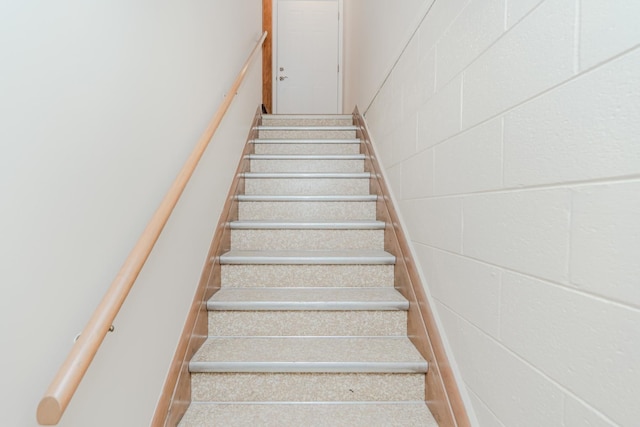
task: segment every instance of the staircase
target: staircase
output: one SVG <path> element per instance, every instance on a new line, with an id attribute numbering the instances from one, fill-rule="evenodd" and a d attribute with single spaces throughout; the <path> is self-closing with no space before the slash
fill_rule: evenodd
<path id="1" fill-rule="evenodd" d="M 221 256 L 221 288 L 208 302 L 208 339 L 191 360 L 191 404 L 179 425 L 183 427 L 215 426 L 437 426 L 424 401 L 427 364 L 406 336 L 408 302 L 394 287 L 395 256 L 385 251 L 385 223 L 376 220 L 377 195 L 370 195 L 370 177 L 351 116 L 264 116 L 249 157 L 251 171 L 244 173 L 244 194 L 238 196 L 238 220 L 229 224 L 231 231 L 231 250 Z"/>

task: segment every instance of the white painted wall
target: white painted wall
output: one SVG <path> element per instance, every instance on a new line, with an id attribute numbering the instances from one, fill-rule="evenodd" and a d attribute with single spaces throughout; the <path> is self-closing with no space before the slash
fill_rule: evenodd
<path id="1" fill-rule="evenodd" d="M 474 411 L 480 426 L 635 426 L 640 416 L 640 269 L 640 33 L 636 17 L 640 15 L 640 3 L 632 0 L 605 2 L 594 0 L 437 0 L 366 115 L 414 248 Z M 350 54 L 346 98 L 364 108 L 375 95 L 375 85 L 366 74 L 372 65 L 389 63 L 398 58 L 401 47 L 376 49 L 381 36 L 368 37 L 372 34 L 401 34 L 432 0 L 391 9 L 390 1 L 376 0 L 347 0 L 347 50 Z"/>
<path id="2" fill-rule="evenodd" d="M 74 337 L 83 327 L 224 96 L 261 32 L 261 2 L 257 0 L 234 0 L 159 2 L 151 0 L 84 2 L 66 1 L 0 2 L 0 261 L 0 364 L 2 368 L 0 426 L 36 426 L 35 411 L 40 398 L 70 348 Z M 115 333 L 109 335 L 59 426 L 144 426 L 149 424 L 206 257 L 211 238 L 261 94 L 260 63 L 258 59 L 191 182 L 115 323 Z"/>

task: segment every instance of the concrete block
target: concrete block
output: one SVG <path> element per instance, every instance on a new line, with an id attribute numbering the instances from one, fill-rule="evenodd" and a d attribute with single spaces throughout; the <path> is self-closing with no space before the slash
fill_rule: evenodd
<path id="1" fill-rule="evenodd" d="M 449 0 L 446 2 L 441 2 L 435 1 L 431 9 L 427 15 L 420 28 L 420 52 L 426 52 L 433 48 L 442 35 L 469 2 L 469 0 Z"/>
<path id="2" fill-rule="evenodd" d="M 442 36 L 437 45 L 437 53 L 436 57 L 437 71 L 436 83 L 438 88 L 447 84 L 453 77 L 457 75 L 496 40 L 500 37 L 504 30 L 505 0 L 472 0 L 464 9 Z"/>
<path id="3" fill-rule="evenodd" d="M 419 260 L 426 275 L 428 284 L 433 297 L 465 319 L 485 332 L 497 338 L 499 334 L 500 312 L 500 298 L 501 276 L 500 269 L 463 257 L 431 248 L 426 254 L 429 258 Z"/>
<path id="4" fill-rule="evenodd" d="M 436 303 L 437 310 L 444 324 L 447 335 L 462 375 L 469 390 L 483 401 L 492 413 L 506 426 L 528 426 L 532 427 L 549 426 L 562 427 L 563 405 L 563 392 L 555 385 L 525 362 L 512 354 L 508 349 L 450 311 L 443 305 Z"/>
<path id="5" fill-rule="evenodd" d="M 421 151 L 434 145 L 452 136 L 460 131 L 460 126 L 462 79 L 460 76 L 455 78 L 446 86 L 437 92 L 418 112 L 417 150 Z"/>
<path id="6" fill-rule="evenodd" d="M 409 199 L 422 198 L 433 195 L 434 177 L 433 178 L 434 164 L 434 154 L 433 149 L 427 149 L 406 160 L 402 165 L 402 177 L 403 199 Z"/>
<path id="7" fill-rule="evenodd" d="M 573 207 L 571 237 L 571 255 L 570 260 L 571 282 L 581 289 L 640 307 L 640 181 L 633 182 L 579 187 L 573 190 Z"/>
<path id="8" fill-rule="evenodd" d="M 508 29 L 515 24 L 527 14 L 534 8 L 544 0 L 507 0 L 507 10 L 506 14 L 507 16 L 506 23 Z"/>
<path id="9" fill-rule="evenodd" d="M 594 427 L 614 427 L 616 424 L 605 418 L 593 408 L 587 406 L 571 396 L 566 395 L 565 398 L 565 404 L 564 427 L 581 427 L 585 426 Z"/>
<path id="10" fill-rule="evenodd" d="M 574 34 L 576 2 L 561 0 L 548 0 L 537 8 L 514 28 L 499 40 L 469 67 L 465 70 L 464 77 L 462 124 L 464 129 L 507 110 L 528 99 L 571 77 L 574 72 Z"/>
<path id="11" fill-rule="evenodd" d="M 637 404 L 637 398 L 640 394 L 640 327 L 640 311 L 624 307 L 526 276 L 503 273 L 501 339 L 507 346 L 560 384 L 621 425 L 634 425 L 640 417 L 640 408 Z"/>
<path id="12" fill-rule="evenodd" d="M 419 107 L 426 103 L 431 98 L 435 92 L 436 54 L 436 47 L 421 55 L 418 62 L 417 80 L 418 106 Z"/>
<path id="13" fill-rule="evenodd" d="M 400 209 L 409 232 L 409 236 L 412 241 L 458 253 L 462 252 L 462 198 L 439 198 L 437 199 L 426 199 L 406 200 L 400 203 Z"/>
<path id="14" fill-rule="evenodd" d="M 613 2 L 605 2 L 598 0 L 582 0 L 580 12 L 580 61 L 581 71 L 608 59 L 640 44 L 640 27 L 637 22 L 640 16 L 640 2 L 633 0 L 620 0 Z"/>
<path id="15" fill-rule="evenodd" d="M 469 193 L 486 190 L 497 189 L 502 186 L 502 119 L 495 119 L 452 138 L 435 147 L 435 165 L 434 192 L 438 195 Z"/>
<path id="16" fill-rule="evenodd" d="M 521 186 L 598 179 L 640 173 L 640 145 L 637 138 L 640 129 L 640 52 L 635 52 L 608 64 L 514 110 L 505 116 L 505 186 Z"/>
<path id="17" fill-rule="evenodd" d="M 417 152 L 416 144 L 417 138 L 417 113 L 409 114 L 402 120 L 401 125 L 396 130 L 394 134 L 393 155 L 393 163 L 395 164 L 412 156 Z"/>
<path id="18" fill-rule="evenodd" d="M 489 408 L 486 404 L 473 393 L 469 392 L 469 397 L 471 402 L 479 425 L 483 427 L 505 427 L 505 425 L 499 421 L 499 420 L 496 416 Z"/>
<path id="19" fill-rule="evenodd" d="M 548 190 L 504 193 L 467 197 L 464 201 L 464 254 L 488 262 L 540 277 L 567 282 L 568 274 L 570 196 L 568 189 Z"/>

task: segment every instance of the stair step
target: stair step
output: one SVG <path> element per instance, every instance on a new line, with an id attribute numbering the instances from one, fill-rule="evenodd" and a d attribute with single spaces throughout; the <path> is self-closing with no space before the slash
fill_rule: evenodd
<path id="1" fill-rule="evenodd" d="M 246 157 L 250 162 L 250 168 L 251 172 L 275 172 L 304 173 L 360 173 L 364 172 L 364 162 L 365 156 L 361 154 L 313 155 L 282 155 L 254 154 Z"/>
<path id="2" fill-rule="evenodd" d="M 273 139 L 355 139 L 357 126 L 257 126 L 258 138 Z"/>
<path id="3" fill-rule="evenodd" d="M 381 264 L 386 265 L 395 264 L 395 256 L 384 251 L 374 250 L 348 251 L 236 251 L 232 250 L 220 256 L 220 263 L 241 265 L 250 264 L 300 264 L 343 265 L 347 264 L 372 265 Z"/>
<path id="4" fill-rule="evenodd" d="M 346 126 L 353 125 L 353 115 L 302 115 L 295 114 L 293 115 L 262 115 L 262 125 L 265 126 Z"/>
<path id="5" fill-rule="evenodd" d="M 369 250 L 384 249 L 384 229 L 300 229 L 284 228 L 286 229 L 231 229 L 231 250 L 267 251 L 274 250 L 280 251 L 285 250 L 289 251 L 296 250 Z"/>
<path id="6" fill-rule="evenodd" d="M 299 155 L 277 154 L 250 154 L 245 157 L 251 160 L 315 160 L 313 161 L 322 160 L 365 160 L 365 154 L 349 154 L 319 155 Z"/>
<path id="7" fill-rule="evenodd" d="M 290 118 L 299 118 L 322 119 L 330 119 L 334 118 L 338 119 L 342 118 L 347 119 L 353 119 L 353 116 L 350 114 L 263 114 L 262 118 L 267 120 L 283 118 L 285 119 Z"/>
<path id="8" fill-rule="evenodd" d="M 276 230 L 280 229 L 303 230 L 384 230 L 386 224 L 382 221 L 368 221 L 364 220 L 342 221 L 309 222 L 291 221 L 271 221 L 264 220 L 260 221 L 234 221 L 230 223 L 231 230 Z"/>
<path id="9" fill-rule="evenodd" d="M 328 402 L 419 401 L 425 397 L 425 375 L 421 373 L 412 374 L 386 373 L 195 373 L 191 375 L 192 381 L 192 401 L 245 402 Z M 274 425 L 280 425 L 277 420 Z"/>
<path id="10" fill-rule="evenodd" d="M 374 202 L 378 199 L 377 195 L 372 195 L 368 194 L 364 195 L 248 195 L 237 195 L 236 200 L 243 202 Z"/>
<path id="11" fill-rule="evenodd" d="M 318 173 L 310 172 L 267 172 L 263 173 L 257 172 L 246 172 L 241 175 L 247 179 L 324 179 L 369 179 L 372 175 L 368 172 L 344 173 L 338 172 L 322 172 Z"/>
<path id="12" fill-rule="evenodd" d="M 326 139 L 322 140 L 314 139 L 295 139 L 258 139 L 251 142 L 254 144 L 254 150 L 256 154 L 287 154 L 291 155 L 298 154 L 305 154 L 309 155 L 318 154 L 334 155 L 341 154 L 359 154 L 360 150 L 361 140 L 352 138 L 348 139 Z"/>
<path id="13" fill-rule="evenodd" d="M 405 337 L 257 337 L 229 338 L 209 337 L 192 359 L 189 365 L 190 373 L 198 372 L 309 373 L 427 373 L 427 363 L 417 351 L 409 339 Z"/>
<path id="14" fill-rule="evenodd" d="M 257 194 L 298 195 L 367 195 L 370 190 L 370 173 L 252 173 L 248 172 L 243 174 L 245 178 L 245 194 Z"/>
<path id="15" fill-rule="evenodd" d="M 278 144 L 291 145 L 299 144 L 308 145 L 329 145 L 333 144 L 340 145 L 359 145 L 362 141 L 357 138 L 332 138 L 328 139 L 300 138 L 260 138 L 248 141 L 253 144 L 260 145 Z"/>
<path id="16" fill-rule="evenodd" d="M 407 312 L 402 310 L 357 310 L 339 311 L 317 310 L 245 311 L 216 310 L 208 312 L 208 327 L 209 335 L 232 337 L 264 336 L 343 336 L 406 336 L 407 330 Z"/>
<path id="17" fill-rule="evenodd" d="M 323 132 L 328 131 L 355 131 L 359 128 L 354 125 L 330 126 L 311 126 L 307 125 L 297 126 L 266 126 L 262 125 L 255 128 L 259 131 L 269 130 L 270 131 L 319 131 Z"/>
<path id="18" fill-rule="evenodd" d="M 348 265 L 292 265 L 280 264 L 262 265 L 258 264 L 250 265 L 230 265 L 221 265 L 221 284 L 223 288 L 229 287 L 236 288 L 255 287 L 259 288 L 290 287 L 393 287 L 394 275 L 394 265 L 358 265 L 354 264 Z"/>
<path id="19" fill-rule="evenodd" d="M 262 426 L 295 427 L 303 426 L 318 427 L 348 426 L 353 427 L 385 427 L 392 426 L 415 427 L 437 427 L 438 425 L 423 401 L 418 402 L 332 403 L 325 402 L 311 403 L 290 402 L 282 403 L 196 403 L 191 405 L 178 427 L 199 427 L 211 425 L 211 420 L 216 420 L 216 425 L 231 427 Z"/>
<path id="20" fill-rule="evenodd" d="M 224 288 L 215 293 L 207 303 L 207 310 L 249 310 L 253 311 L 270 310 L 323 310 L 327 311 L 346 310 L 408 310 L 410 304 L 395 288 L 330 288 Z"/>

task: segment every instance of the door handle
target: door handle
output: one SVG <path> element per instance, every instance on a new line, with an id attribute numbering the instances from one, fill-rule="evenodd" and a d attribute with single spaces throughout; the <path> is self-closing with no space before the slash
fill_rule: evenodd
<path id="1" fill-rule="evenodd" d="M 279 80 L 282 81 L 288 78 L 288 76 L 281 76 L 280 75 Z"/>

